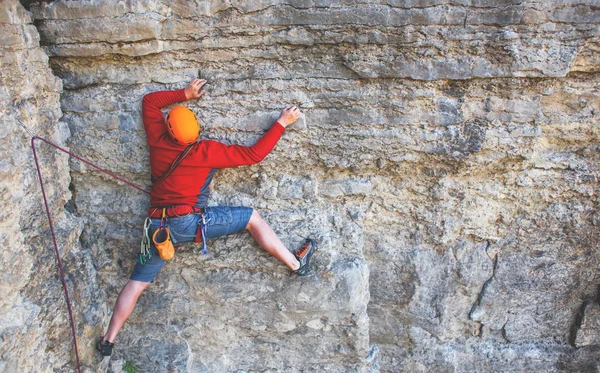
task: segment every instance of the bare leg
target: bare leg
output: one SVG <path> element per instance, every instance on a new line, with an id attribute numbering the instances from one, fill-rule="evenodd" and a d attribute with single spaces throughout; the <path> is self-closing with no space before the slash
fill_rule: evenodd
<path id="1" fill-rule="evenodd" d="M 114 344 L 115 339 L 125 322 L 131 314 L 136 304 L 139 297 L 143 291 L 149 284 L 149 282 L 142 282 L 133 280 L 129 280 L 120 293 L 116 302 L 108 329 L 102 341 L 107 341 Z"/>
<path id="2" fill-rule="evenodd" d="M 292 270 L 297 270 L 300 265 L 298 261 L 294 256 L 284 245 L 278 236 L 272 229 L 260 216 L 256 211 L 254 211 L 246 228 L 252 236 L 263 249 L 271 254 L 284 263 L 289 268 Z"/>

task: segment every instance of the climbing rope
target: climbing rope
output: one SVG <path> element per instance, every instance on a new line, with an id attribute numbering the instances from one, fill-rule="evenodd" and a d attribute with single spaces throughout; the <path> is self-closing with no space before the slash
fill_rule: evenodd
<path id="1" fill-rule="evenodd" d="M 36 135 L 23 124 L 19 120 L 19 124 L 31 135 L 31 144 L 42 193 L 47 216 L 52 237 L 61 280 L 65 295 L 69 316 L 77 365 L 77 372 L 81 373 L 74 319 L 68 290 L 63 267 L 60 256 L 52 219 L 46 194 L 40 166 L 35 145 L 35 140 L 39 140 L 44 142 L 88 165 L 134 188 L 147 194 L 150 194 L 150 192 L 102 168 L 53 143 L 48 140 Z"/>

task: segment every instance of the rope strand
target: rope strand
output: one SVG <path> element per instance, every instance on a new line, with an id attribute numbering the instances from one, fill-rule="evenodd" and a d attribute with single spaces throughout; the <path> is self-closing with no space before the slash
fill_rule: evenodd
<path id="1" fill-rule="evenodd" d="M 85 159 L 80 157 L 73 153 L 43 138 L 35 135 L 33 139 L 38 139 L 56 148 L 65 153 L 66 153 L 84 163 L 122 182 L 134 188 L 147 194 L 150 194 L 150 192 L 125 179 L 114 174 L 113 173 L 102 168 Z"/>
<path id="2" fill-rule="evenodd" d="M 54 229 L 53 220 L 50 211 L 40 167 L 35 145 L 35 140 L 40 140 L 92 167 L 144 193 L 149 194 L 148 191 L 94 164 L 59 146 L 43 138 L 33 134 L 27 127 L 23 126 L 29 133 L 33 135 L 31 139 L 31 145 L 35 161 L 45 207 L 54 246 L 58 266 L 62 284 L 64 291 L 67 305 L 73 340 L 77 365 L 77 372 L 81 373 L 80 366 L 75 325 L 69 294 L 58 246 Z"/>

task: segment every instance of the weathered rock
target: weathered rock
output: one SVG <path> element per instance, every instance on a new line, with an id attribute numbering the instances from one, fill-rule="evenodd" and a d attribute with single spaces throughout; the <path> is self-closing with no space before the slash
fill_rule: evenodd
<path id="1" fill-rule="evenodd" d="M 210 242 L 210 257 L 199 256 L 194 245 L 184 246 L 145 293 L 119 338 L 112 365 L 93 356 L 93 336 L 99 335 L 117 295 L 132 269 L 148 197 L 84 165 L 46 151 L 44 155 L 54 168 L 51 192 L 65 244 L 67 270 L 74 294 L 82 360 L 90 367 L 117 372 L 127 360 L 143 371 L 206 372 L 452 372 L 475 371 L 591 372 L 599 370 L 598 249 L 599 82 L 598 13 L 597 0 L 560 1 L 478 0 L 313 1 L 299 0 L 253 1 L 60 1 L 32 3 L 33 18 L 15 1 L 0 5 L 2 63 L 0 99 L 4 117 L 34 120 L 28 125 L 68 145 L 77 153 L 150 189 L 147 148 L 140 113 L 143 94 L 156 90 L 181 88 L 201 70 L 211 81 L 203 100 L 185 103 L 201 118 L 204 137 L 231 143 L 251 144 L 267 129 L 285 104 L 299 104 L 306 115 L 287 130 L 274 152 L 260 165 L 220 171 L 215 178 L 211 204 L 254 206 L 292 249 L 305 237 L 314 236 L 319 244 L 313 277 L 296 278 L 242 233 Z M 27 144 L 20 128 L 7 127 L 25 140 L 21 143 L 7 140 L 2 165 L 5 204 L 25 207 L 6 218 L 6 230 L 16 232 L 18 244 L 0 259 L 7 266 L 6 297 L 0 304 L 3 316 L 0 370 L 67 370 L 72 364 L 66 315 L 50 252 L 36 259 L 27 245 L 42 245 L 42 216 L 29 157 L 21 155 Z M 50 56 L 49 65 L 64 85 L 58 109 L 60 82 L 49 75 L 47 56 L 38 48 L 39 39 Z M 20 348 L 10 336 L 32 342 Z"/>
<path id="2" fill-rule="evenodd" d="M 578 347 L 596 346 L 600 345 L 600 305 L 596 302 L 584 303 L 583 313 L 584 312 L 580 327 L 576 337 L 575 344 Z"/>
<path id="3" fill-rule="evenodd" d="M 57 121 L 62 117 L 59 100 L 62 89 L 61 81 L 51 73 L 46 55 L 39 46 L 39 36 L 30 14 L 16 1 L 4 1 L 0 6 L 0 26 L 2 37 L 0 44 L 0 112 L 3 119 L 2 144 L 2 158 L 0 162 L 2 206 L 1 231 L 6 246 L 0 254 L 3 271 L 1 285 L 0 316 L 0 372 L 22 372 L 27 371 L 46 372 L 71 370 L 74 365 L 72 337 L 62 286 L 58 274 L 55 256 L 28 134 L 22 125 L 63 147 L 70 134 L 66 123 Z M 81 347 L 87 346 L 90 335 L 98 333 L 98 325 L 107 310 L 103 300 L 103 291 L 96 285 L 95 270 L 89 254 L 79 244 L 83 223 L 63 208 L 71 199 L 68 156 L 37 140 L 36 146 L 65 271 L 67 285 L 70 292 Z M 83 361 L 91 361 L 92 351 L 84 347 L 79 353 Z"/>

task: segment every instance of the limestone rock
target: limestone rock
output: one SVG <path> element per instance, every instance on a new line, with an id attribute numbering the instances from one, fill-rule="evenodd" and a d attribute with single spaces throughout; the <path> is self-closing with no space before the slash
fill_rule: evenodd
<path id="1" fill-rule="evenodd" d="M 30 144 L 31 138 L 23 126 L 63 147 L 70 134 L 67 125 L 59 120 L 62 115 L 59 99 L 62 91 L 62 82 L 51 73 L 47 56 L 39 46 L 39 36 L 30 14 L 16 1 L 4 1 L 0 6 L 0 27 L 3 31 L 0 46 L 0 114 L 3 118 L 1 174 L 2 221 L 0 229 L 6 245 L 0 254 L 3 271 L 1 284 L 2 296 L 0 303 L 0 370 L 7 372 L 35 371 L 44 372 L 72 369 L 72 338 L 62 286 L 59 278 L 52 242 Z M 68 156 L 37 140 L 36 147 L 41 164 L 41 170 L 62 258 L 67 275 L 66 280 L 71 295 L 78 336 L 84 340 L 79 346 L 85 346 L 90 335 L 97 332 L 97 325 L 105 314 L 102 291 L 96 285 L 95 269 L 89 255 L 78 243 L 83 226 L 81 221 L 64 209 L 71 199 Z M 83 360 L 91 361 L 90 350 L 86 348 L 80 351 Z"/>
<path id="2" fill-rule="evenodd" d="M 576 337 L 575 344 L 577 347 L 596 346 L 600 344 L 600 305 L 597 303 L 590 303 L 584 307 L 584 316 L 579 330 Z"/>
<path id="3" fill-rule="evenodd" d="M 600 369 L 598 311 L 598 188 L 599 168 L 598 124 L 600 119 L 598 26 L 600 18 L 596 0 L 559 1 L 479 0 L 307 1 L 303 0 L 243 1 L 25 1 L 31 13 L 13 0 L 0 3 L 0 110 L 5 121 L 0 182 L 5 211 L 1 228 L 12 244 L 0 256 L 5 269 L 0 306 L 0 371 L 70 371 L 74 365 L 66 314 L 30 156 L 27 136 L 15 121 L 20 120 L 35 131 L 147 189 L 151 188 L 145 135 L 141 119 L 141 98 L 151 91 L 182 88 L 201 70 L 211 83 L 203 100 L 186 102 L 202 122 L 203 137 L 228 143 L 251 144 L 269 127 L 285 104 L 300 105 L 305 115 L 285 133 L 277 147 L 261 164 L 217 172 L 210 204 L 254 206 L 274 228 L 290 250 L 310 235 L 319 243 L 311 277 L 294 277 L 244 233 L 209 241 L 210 256 L 197 255 L 195 245 L 184 245 L 144 294 L 117 341 L 112 363 L 93 354 L 93 342 L 106 326 L 114 301 L 131 272 L 149 197 L 77 161 L 40 146 L 74 306 L 81 356 L 86 371 L 121 371 L 124 360 L 147 372 L 457 372 L 474 371 L 591 372 Z"/>

